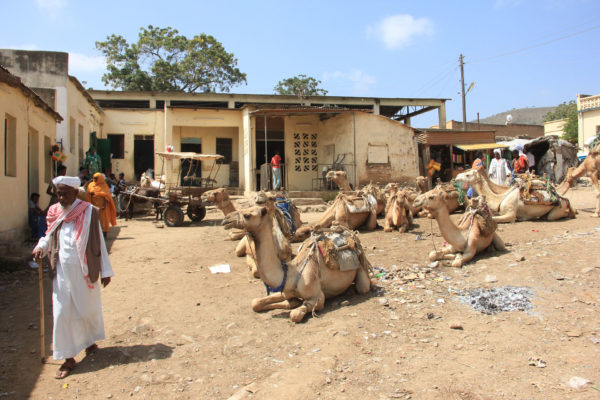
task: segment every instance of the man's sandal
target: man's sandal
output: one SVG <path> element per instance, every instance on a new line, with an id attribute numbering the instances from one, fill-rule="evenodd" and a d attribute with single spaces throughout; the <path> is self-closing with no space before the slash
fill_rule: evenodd
<path id="1" fill-rule="evenodd" d="M 98 349 L 98 345 L 96 344 L 94 344 L 85 349 L 85 353 L 87 357 L 88 356 L 93 355 Z"/>
<path id="2" fill-rule="evenodd" d="M 71 372 L 75 366 L 76 365 L 74 362 L 72 363 L 65 361 L 61 366 L 57 372 L 55 376 L 55 379 L 63 379 L 67 377 Z"/>

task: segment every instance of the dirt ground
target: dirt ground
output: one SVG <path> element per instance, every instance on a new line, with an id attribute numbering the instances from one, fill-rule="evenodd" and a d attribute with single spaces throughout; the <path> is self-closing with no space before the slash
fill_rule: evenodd
<path id="1" fill-rule="evenodd" d="M 25 267 L 0 274 L 0 399 L 101 399 L 105 398 L 182 399 L 339 399 L 600 399 L 600 219 L 591 217 L 594 205 L 593 190 L 585 186 L 567 194 L 579 211 L 576 220 L 525 222 L 500 226 L 500 236 L 510 244 L 506 252 L 486 252 L 460 270 L 447 267 L 427 268 L 427 252 L 443 244 L 436 223 L 420 218 L 409 233 L 361 232 L 360 237 L 378 274 L 388 272 L 373 280 L 374 288 L 368 295 L 358 296 L 350 289 L 346 294 L 327 301 L 325 310 L 297 325 L 290 322 L 286 311 L 255 313 L 250 309 L 250 299 L 265 295 L 263 283 L 250 277 L 245 260 L 234 256 L 235 243 L 227 240 L 218 210 L 210 211 L 204 221 L 177 228 L 158 228 L 150 216 L 124 222 L 110 232 L 110 256 L 116 276 L 102 294 L 107 339 L 99 344 L 102 348 L 90 358 L 81 354 L 73 374 L 60 382 L 53 377 L 61 361 L 40 363 L 38 273 Z M 458 294 L 468 289 L 508 286 L 526 286 L 534 292 L 533 309 L 486 315 L 459 301 Z M 46 279 L 47 354 L 51 347 L 51 285 Z M 232 265 L 230 274 L 210 274 L 209 266 L 226 263 Z M 572 377 L 581 377 L 593 382 L 576 391 L 567 384 Z M 304 213 L 303 221 L 316 221 L 319 213 Z"/>

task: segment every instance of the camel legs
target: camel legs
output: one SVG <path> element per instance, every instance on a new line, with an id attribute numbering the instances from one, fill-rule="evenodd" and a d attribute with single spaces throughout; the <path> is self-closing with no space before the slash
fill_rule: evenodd
<path id="1" fill-rule="evenodd" d="M 377 225 L 377 217 L 376 210 L 373 210 L 369 215 L 367 220 L 365 224 L 365 229 L 369 230 L 370 231 L 375 230 Z"/>
<path id="2" fill-rule="evenodd" d="M 571 216 L 571 209 L 569 204 L 567 201 L 560 199 L 558 205 L 552 208 L 546 216 L 547 221 L 555 221 L 567 217 Z M 574 213 L 573 216 L 574 218 Z"/>
<path id="3" fill-rule="evenodd" d="M 252 307 L 253 311 L 258 312 L 271 310 L 278 309 L 295 309 L 301 304 L 299 300 L 295 298 L 291 299 L 286 299 L 284 294 L 280 292 L 265 297 L 253 299 L 252 302 Z"/>
<path id="4" fill-rule="evenodd" d="M 498 232 L 494 232 L 493 240 L 492 242 L 495 249 L 499 251 L 502 251 L 506 249 L 504 242 L 497 233 Z"/>
<path id="5" fill-rule="evenodd" d="M 242 257 L 247 254 L 247 247 L 249 244 L 247 238 L 248 237 L 243 237 L 239 242 L 236 247 L 235 251 L 235 255 L 238 257 Z"/>
<path id="6" fill-rule="evenodd" d="M 590 174 L 590 177 L 596 193 L 596 209 L 594 213 L 593 214 L 594 217 L 600 217 L 600 186 L 598 180 L 598 171 L 594 171 L 594 172 Z"/>
<path id="7" fill-rule="evenodd" d="M 361 268 L 359 268 L 356 275 L 355 280 L 355 285 L 356 289 L 359 294 L 365 294 L 369 292 L 371 283 L 368 273 L 365 269 Z"/>
<path id="8" fill-rule="evenodd" d="M 324 308 L 325 300 L 325 296 L 323 292 L 319 291 L 316 299 L 305 300 L 301 306 L 291 311 L 290 315 L 290 319 L 294 322 L 300 322 L 309 311 L 318 311 Z"/>
<path id="9" fill-rule="evenodd" d="M 451 245 L 449 245 L 442 247 L 442 250 L 438 251 L 433 251 L 429 253 L 429 260 L 432 261 L 443 259 L 448 255 L 453 254 L 459 252 L 455 247 Z"/>

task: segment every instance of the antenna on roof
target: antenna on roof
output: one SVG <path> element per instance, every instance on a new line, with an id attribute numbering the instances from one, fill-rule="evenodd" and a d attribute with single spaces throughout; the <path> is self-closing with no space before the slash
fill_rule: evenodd
<path id="1" fill-rule="evenodd" d="M 506 116 L 506 120 L 505 125 L 509 125 L 512 121 L 513 118 L 511 114 L 509 114 Z"/>

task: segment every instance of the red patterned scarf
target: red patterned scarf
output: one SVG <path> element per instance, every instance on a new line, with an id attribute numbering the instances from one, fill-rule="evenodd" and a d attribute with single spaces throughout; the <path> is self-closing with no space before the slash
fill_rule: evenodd
<path id="1" fill-rule="evenodd" d="M 48 227 L 45 235 L 47 235 L 54 231 L 58 226 L 62 222 L 70 223 L 75 221 L 75 226 L 76 238 L 78 240 L 83 230 L 85 211 L 91 204 L 84 201 L 80 201 L 70 209 L 66 215 L 64 215 L 65 209 L 58 203 L 51 206 L 48 211 L 46 219 Z"/>

